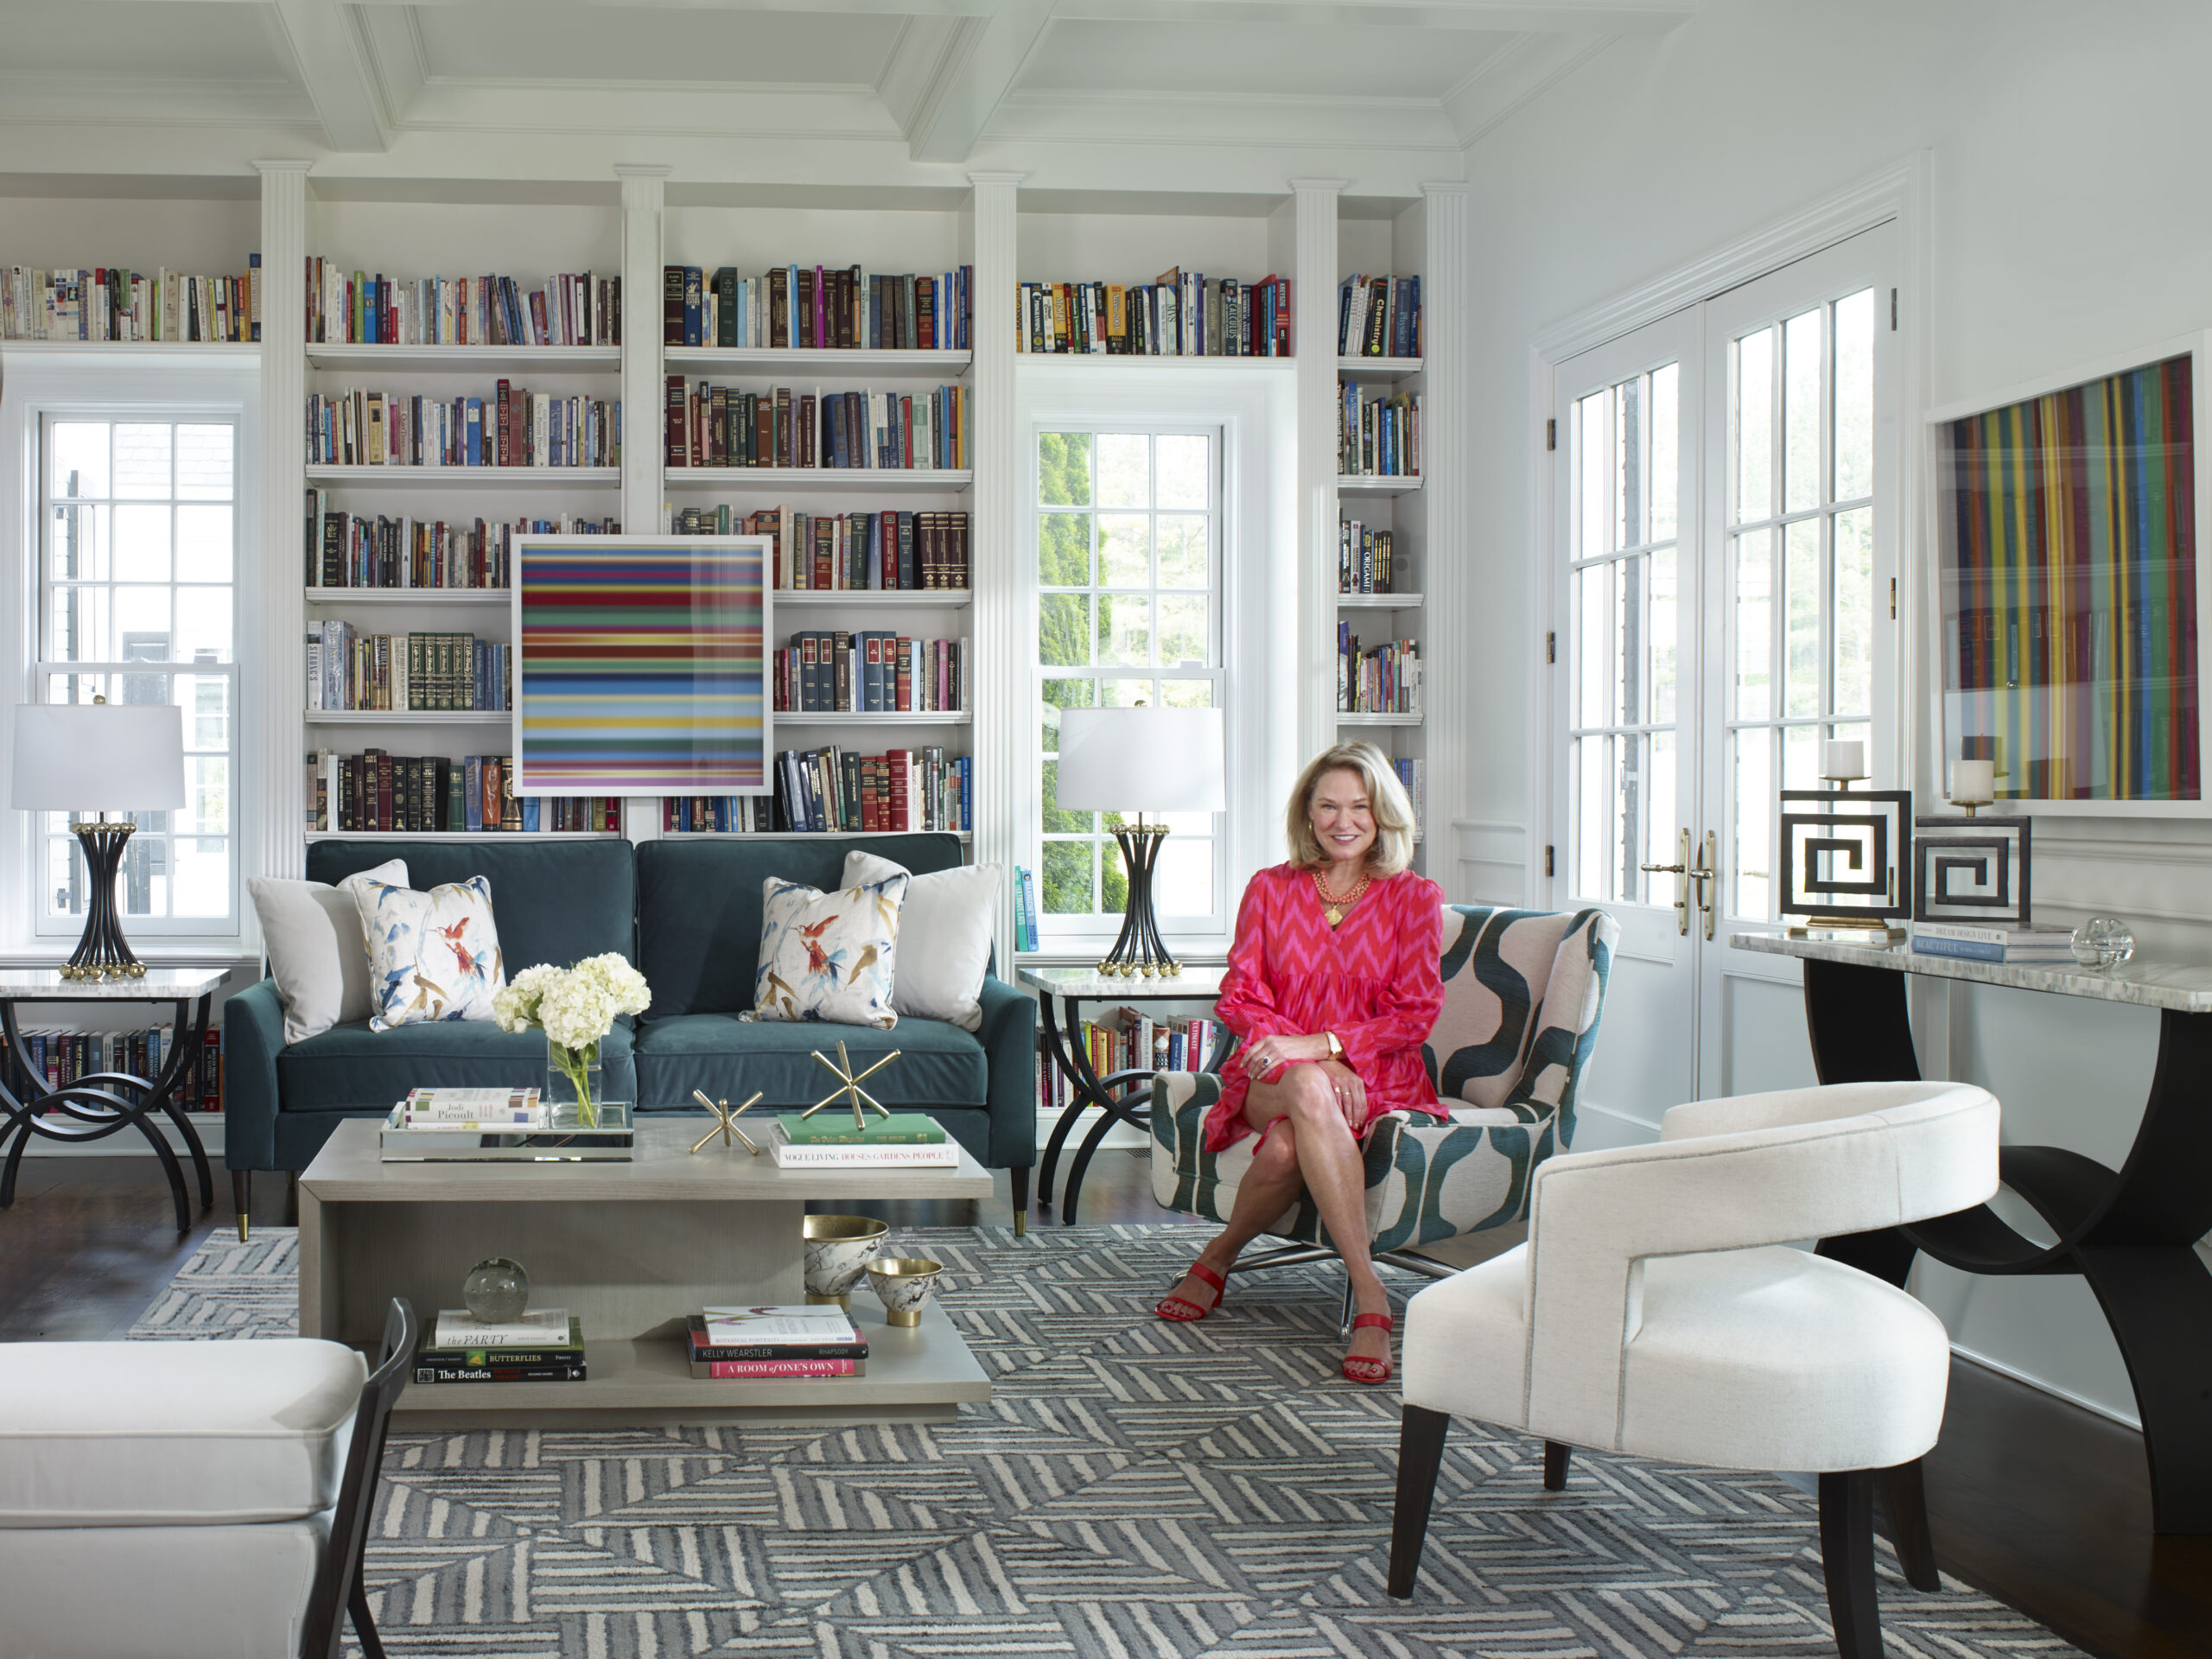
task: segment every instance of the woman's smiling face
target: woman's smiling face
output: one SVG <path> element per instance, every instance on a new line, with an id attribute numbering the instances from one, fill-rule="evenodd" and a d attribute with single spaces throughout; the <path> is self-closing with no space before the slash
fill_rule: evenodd
<path id="1" fill-rule="evenodd" d="M 1357 772 L 1347 767 L 1330 770 L 1317 779 L 1307 808 L 1308 821 L 1325 858 L 1332 863 L 1356 865 L 1364 861 L 1377 838 L 1372 805 L 1363 779 Z"/>

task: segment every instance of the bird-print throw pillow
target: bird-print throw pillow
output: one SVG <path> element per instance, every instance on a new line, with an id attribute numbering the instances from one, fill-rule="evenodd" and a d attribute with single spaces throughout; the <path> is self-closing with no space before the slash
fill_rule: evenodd
<path id="1" fill-rule="evenodd" d="M 910 877 L 904 874 L 828 893 L 770 876 L 764 881 L 764 922 L 756 983 L 756 1016 L 764 1020 L 826 1021 L 888 1029 L 898 1024 L 892 997 L 900 915 Z"/>
<path id="2" fill-rule="evenodd" d="M 492 1020 L 494 995 L 506 984 L 487 879 L 480 876 L 422 892 L 388 883 L 365 880 L 353 884 L 369 952 L 373 1031 L 439 1020 Z"/>

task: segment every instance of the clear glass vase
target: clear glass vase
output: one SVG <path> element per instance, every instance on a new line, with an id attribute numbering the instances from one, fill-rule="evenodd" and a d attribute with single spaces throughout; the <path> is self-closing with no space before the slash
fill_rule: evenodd
<path id="1" fill-rule="evenodd" d="M 542 1102 L 553 1112 L 566 1107 L 574 1107 L 578 1122 L 585 1127 L 596 1127 L 596 1110 L 602 1099 L 602 1068 L 599 1044 L 573 1050 L 549 1039 L 547 1043 L 547 1073 Z"/>

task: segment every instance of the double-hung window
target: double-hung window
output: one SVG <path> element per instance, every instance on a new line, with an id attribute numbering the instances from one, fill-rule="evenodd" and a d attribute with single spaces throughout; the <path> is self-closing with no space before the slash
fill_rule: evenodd
<path id="1" fill-rule="evenodd" d="M 1127 902 L 1127 878 L 1113 830 L 1135 814 L 1062 810 L 1056 802 L 1059 717 L 1064 708 L 1132 707 L 1227 707 L 1224 643 L 1222 429 L 1058 423 L 1034 435 L 1033 511 L 1041 791 L 1035 816 L 1040 944 L 1079 949 L 1110 941 Z M 1169 830 L 1154 875 L 1154 909 L 1168 931 L 1220 928 L 1227 880 L 1223 814 L 1166 814 Z M 1158 764 L 1171 768 L 1182 758 L 1163 753 Z"/>
<path id="2" fill-rule="evenodd" d="M 138 812 L 118 885 L 118 899 L 133 934 L 232 934 L 238 927 L 238 670 L 236 646 L 239 423 L 232 416 L 47 413 L 38 420 L 39 532 L 33 697 L 45 702 L 175 703 L 182 709 L 187 800 L 182 809 Z M 39 935 L 72 936 L 83 925 L 86 877 L 66 813 L 40 814 L 33 828 L 34 923 Z"/>

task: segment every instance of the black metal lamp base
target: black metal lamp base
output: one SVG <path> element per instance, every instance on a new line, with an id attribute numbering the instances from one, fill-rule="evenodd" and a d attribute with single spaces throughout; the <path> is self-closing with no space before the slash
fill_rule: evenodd
<path id="1" fill-rule="evenodd" d="M 116 884 L 127 842 L 135 831 L 135 823 L 125 822 L 79 823 L 72 826 L 79 841 L 91 877 L 86 926 L 75 951 L 60 971 L 65 979 L 98 980 L 143 977 L 148 970 L 130 949 L 123 931 L 121 913 L 115 899 Z"/>
<path id="2" fill-rule="evenodd" d="M 1168 829 L 1165 824 L 1147 825 L 1141 822 L 1115 830 L 1129 880 L 1123 924 L 1112 950 L 1096 966 L 1102 976 L 1155 977 L 1180 976 L 1181 965 L 1168 951 L 1160 936 L 1154 907 L 1153 882 L 1154 866 Z"/>

